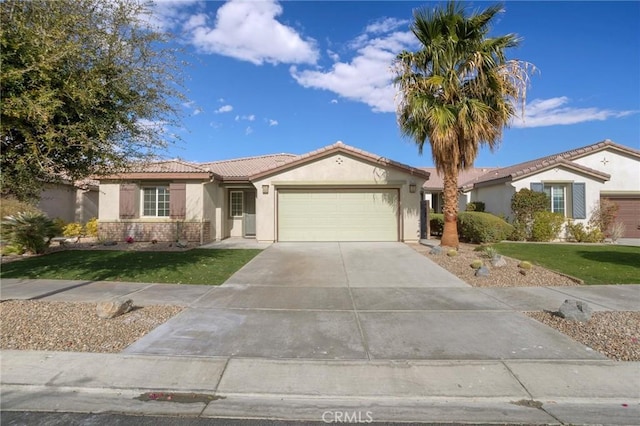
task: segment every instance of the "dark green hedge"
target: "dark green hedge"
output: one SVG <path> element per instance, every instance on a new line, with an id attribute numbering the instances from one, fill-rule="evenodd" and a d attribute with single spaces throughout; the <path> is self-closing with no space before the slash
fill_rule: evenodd
<path id="1" fill-rule="evenodd" d="M 501 218 L 491 214 L 482 212 L 460 212 L 458 216 L 458 233 L 461 240 L 473 243 L 483 243 L 498 242 L 507 239 L 513 232 L 513 226 L 508 223 Z M 441 235 L 444 225 L 444 218 L 443 214 L 430 214 L 430 222 L 431 234 L 436 235 Z"/>

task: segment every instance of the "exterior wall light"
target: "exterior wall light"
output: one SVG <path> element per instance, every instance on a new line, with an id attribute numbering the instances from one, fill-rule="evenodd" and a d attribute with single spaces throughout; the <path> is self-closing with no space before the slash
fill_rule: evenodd
<path id="1" fill-rule="evenodd" d="M 409 192 L 412 193 L 416 193 L 417 187 L 416 183 L 415 182 L 411 182 L 409 185 Z"/>
<path id="2" fill-rule="evenodd" d="M 262 193 L 266 195 L 267 194 L 269 193 L 269 185 L 262 185 Z"/>

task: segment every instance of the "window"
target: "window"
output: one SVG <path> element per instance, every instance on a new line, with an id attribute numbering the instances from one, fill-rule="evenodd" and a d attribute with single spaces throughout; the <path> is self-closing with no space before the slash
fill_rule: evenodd
<path id="1" fill-rule="evenodd" d="M 244 193 L 241 191 L 230 191 L 230 217 L 243 217 L 243 198 Z"/>
<path id="2" fill-rule="evenodd" d="M 550 200 L 550 211 L 555 213 L 559 213 L 566 217 L 566 186 L 559 184 L 544 184 L 544 192 L 549 196 Z"/>
<path id="3" fill-rule="evenodd" d="M 170 213 L 170 192 L 168 187 L 147 187 L 143 189 L 143 216 L 168 217 Z"/>

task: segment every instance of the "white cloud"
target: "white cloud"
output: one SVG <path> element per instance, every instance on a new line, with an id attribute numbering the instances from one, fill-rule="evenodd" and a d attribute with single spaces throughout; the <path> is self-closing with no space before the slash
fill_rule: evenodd
<path id="1" fill-rule="evenodd" d="M 292 27 L 282 24 L 276 18 L 283 13 L 282 7 L 276 0 L 247 1 L 238 0 L 230 0 L 218 9 L 214 25 L 208 25 L 209 17 L 202 14 L 190 17 L 185 27 L 191 32 L 191 43 L 203 52 L 220 54 L 260 65 L 265 62 L 275 64 L 281 63 L 302 64 L 315 64 L 319 56 L 315 41 L 309 38 L 305 39 Z"/>
<path id="2" fill-rule="evenodd" d="M 202 2 L 199 0 L 155 0 L 151 3 L 150 14 L 141 16 L 140 19 L 149 26 L 155 29 L 166 31 L 172 30 L 179 26 L 184 22 L 190 19 L 190 8 L 195 5 Z"/>
<path id="3" fill-rule="evenodd" d="M 327 49 L 326 52 L 332 61 L 337 62 L 341 59 L 340 58 L 339 54 L 329 49 Z"/>
<path id="4" fill-rule="evenodd" d="M 536 99 L 530 102 L 526 105 L 524 117 L 519 117 L 513 120 L 511 125 L 516 128 L 526 128 L 543 127 L 557 125 L 568 125 L 592 121 L 602 121 L 612 118 L 617 118 L 629 115 L 638 111 L 617 111 L 601 109 L 594 107 L 583 108 L 568 106 L 570 99 L 564 96 L 547 99 Z"/>
<path id="5" fill-rule="evenodd" d="M 251 135 L 249 134 L 253 133 L 253 131 L 252 127 L 248 126 L 245 130 L 245 135 Z"/>
<path id="6" fill-rule="evenodd" d="M 357 49 L 357 53 L 350 62 L 335 62 L 330 70 L 299 70 L 294 65 L 290 69 L 290 73 L 297 82 L 304 87 L 328 90 L 348 99 L 364 103 L 370 106 L 374 112 L 394 112 L 396 108 L 395 101 L 396 89 L 393 85 L 393 75 L 391 67 L 397 54 L 404 49 L 416 47 L 417 41 L 411 32 L 394 32 L 371 38 L 371 34 L 396 27 L 400 21 L 396 20 L 391 21 L 385 20 L 367 27 L 367 31 L 349 43 L 350 48 Z"/>
<path id="7" fill-rule="evenodd" d="M 219 108 L 215 111 L 216 114 L 223 113 L 231 112 L 233 110 L 233 106 L 227 104 Z"/>
<path id="8" fill-rule="evenodd" d="M 275 126 L 276 126 L 280 123 L 278 121 L 273 119 L 269 119 L 269 125 L 270 127 Z"/>
<path id="9" fill-rule="evenodd" d="M 408 26 L 411 20 L 403 20 L 391 17 L 387 17 L 376 21 L 369 25 L 365 29 L 365 33 L 370 33 L 374 34 L 385 33 L 395 30 L 402 26 Z"/>
<path id="10" fill-rule="evenodd" d="M 329 102 L 332 104 L 337 104 L 338 102 L 338 100 L 337 99 L 333 99 Z"/>
<path id="11" fill-rule="evenodd" d="M 240 120 L 249 121 L 255 121 L 255 115 L 253 114 L 249 115 L 236 115 L 235 117 L 235 121 L 242 121 Z"/>

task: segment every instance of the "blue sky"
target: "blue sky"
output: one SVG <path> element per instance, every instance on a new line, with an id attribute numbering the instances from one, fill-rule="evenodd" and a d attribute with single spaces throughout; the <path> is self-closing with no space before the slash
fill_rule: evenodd
<path id="1" fill-rule="evenodd" d="M 179 133 L 183 141 L 170 149 L 167 156 L 200 162 L 283 152 L 301 154 L 339 141 L 414 166 L 433 166 L 429 148 L 419 157 L 414 142 L 401 136 L 396 121 L 391 62 L 402 49 L 416 50 L 418 46 L 409 29 L 414 8 L 433 7 L 442 2 L 378 1 L 281 1 L 264 0 L 219 2 L 218 1 L 157 1 L 151 23 L 174 33 L 191 65 L 185 69 L 187 102 L 183 103 L 183 127 L 169 130 Z M 504 166 L 609 139 L 640 150 L 640 2 L 535 2 L 513 1 L 504 3 L 505 12 L 497 18 L 491 34 L 517 33 L 523 40 L 519 47 L 510 51 L 508 57 L 532 62 L 539 70 L 532 77 L 528 91 L 525 121 L 517 120 L 506 130 L 500 148 L 493 153 L 482 149 L 475 166 Z M 488 2 L 466 2 L 469 11 L 488 6 Z"/>

